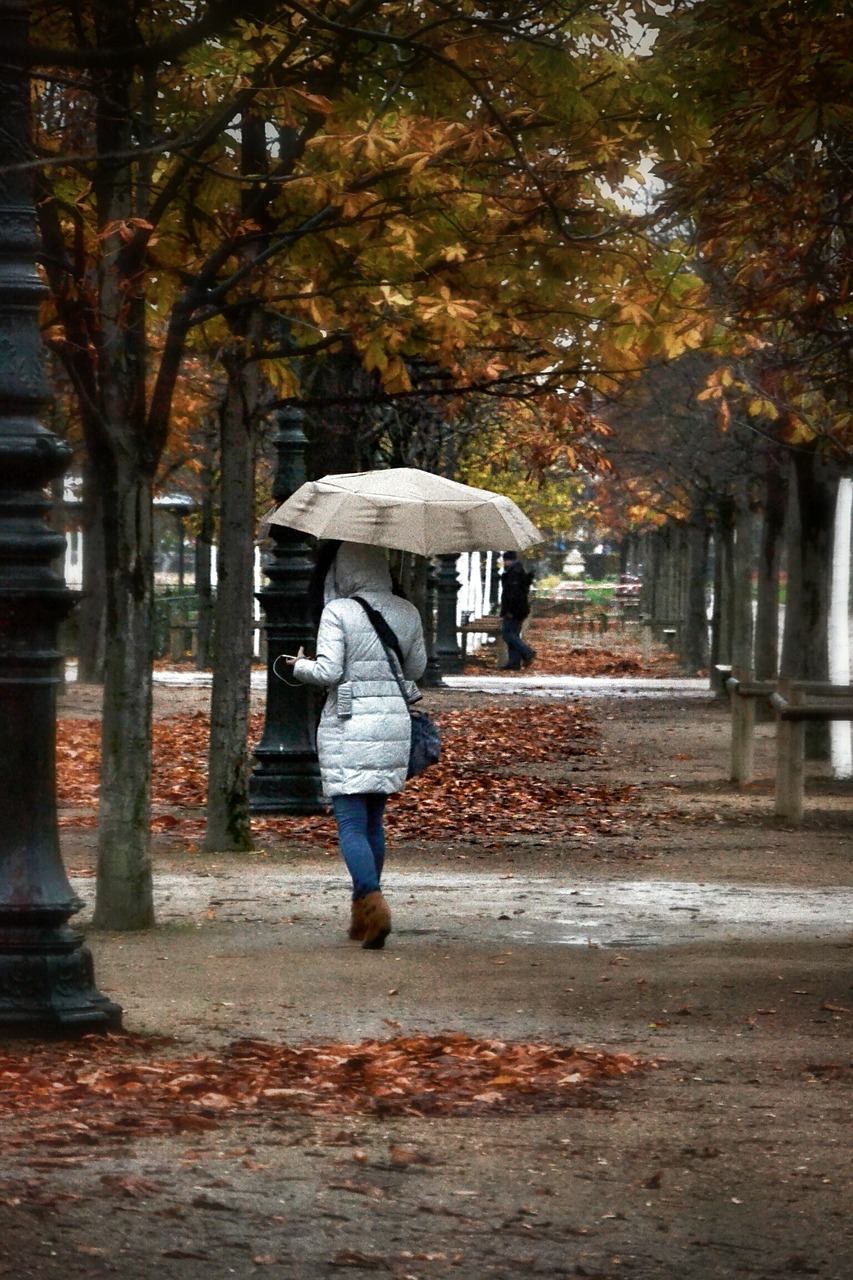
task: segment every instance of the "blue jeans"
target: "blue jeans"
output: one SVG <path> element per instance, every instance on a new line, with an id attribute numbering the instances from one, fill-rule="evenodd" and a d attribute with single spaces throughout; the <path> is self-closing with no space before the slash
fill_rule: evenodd
<path id="1" fill-rule="evenodd" d="M 385 854 L 383 819 L 387 795 L 378 793 L 332 796 L 332 804 L 337 825 L 340 850 L 353 881 L 353 901 L 379 889 Z"/>
<path id="2" fill-rule="evenodd" d="M 521 621 L 510 615 L 504 615 L 501 619 L 501 634 L 508 650 L 508 667 L 515 670 L 520 669 L 521 665 L 530 663 L 535 655 L 535 651 L 521 638 Z"/>

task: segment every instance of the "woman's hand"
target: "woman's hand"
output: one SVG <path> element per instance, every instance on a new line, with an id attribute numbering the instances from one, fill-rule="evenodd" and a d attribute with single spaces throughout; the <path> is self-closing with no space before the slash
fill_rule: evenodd
<path id="1" fill-rule="evenodd" d="M 288 655 L 284 655 L 286 665 L 293 666 L 295 662 L 305 656 L 304 648 L 301 645 L 296 656 Z"/>

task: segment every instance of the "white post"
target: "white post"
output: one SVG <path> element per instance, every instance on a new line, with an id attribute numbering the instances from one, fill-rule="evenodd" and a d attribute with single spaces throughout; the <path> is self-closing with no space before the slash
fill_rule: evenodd
<path id="1" fill-rule="evenodd" d="M 256 544 L 254 550 L 254 584 L 253 607 L 253 617 L 255 625 L 253 632 L 253 652 L 256 659 L 260 656 L 261 640 L 261 630 L 260 626 L 261 614 L 261 608 L 257 594 L 261 589 L 262 585 L 261 564 L 261 554 L 260 547 Z"/>
<path id="2" fill-rule="evenodd" d="M 470 595 L 471 553 L 461 553 L 457 559 L 457 572 L 460 578 L 460 585 L 457 595 L 457 614 L 456 621 L 458 626 L 462 621 L 462 613 L 470 609 L 469 599 Z"/>
<path id="3" fill-rule="evenodd" d="M 67 586 L 78 591 L 82 587 L 83 549 L 83 534 L 77 527 L 67 528 L 73 517 L 66 514 L 65 522 L 66 542 L 64 578 Z M 66 476 L 63 487 L 63 501 L 67 506 L 67 511 L 72 513 L 77 503 L 77 494 L 74 483 Z"/>
<path id="4" fill-rule="evenodd" d="M 65 582 L 68 587 L 78 591 L 82 586 L 82 534 L 79 530 L 71 529 L 66 532 L 65 573 Z"/>
<path id="5" fill-rule="evenodd" d="M 479 550 L 471 555 L 471 577 L 470 581 L 471 587 L 469 606 L 473 616 L 480 617 L 483 613 L 483 588 L 481 566 L 481 556 Z"/>
<path id="6" fill-rule="evenodd" d="M 491 591 L 492 573 L 492 565 L 494 552 L 488 550 L 486 554 L 485 569 L 483 607 L 484 615 L 490 611 L 492 603 Z"/>
<path id="7" fill-rule="evenodd" d="M 851 559 L 851 516 L 853 512 L 853 480 L 844 478 L 839 481 L 835 513 L 830 612 L 828 631 L 828 655 L 829 677 L 832 684 L 850 684 L 850 581 Z M 833 776 L 844 779 L 853 777 L 853 751 L 851 747 L 851 722 L 831 721 L 830 725 L 831 735 L 831 756 Z"/>

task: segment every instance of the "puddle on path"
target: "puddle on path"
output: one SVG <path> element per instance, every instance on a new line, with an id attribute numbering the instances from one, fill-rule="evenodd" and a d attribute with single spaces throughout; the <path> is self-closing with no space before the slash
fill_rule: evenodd
<path id="1" fill-rule="evenodd" d="M 388 873 L 384 885 L 394 911 L 396 931 L 420 945 L 431 945 L 450 936 L 488 945 L 496 942 L 561 946 L 594 946 L 617 949 L 673 946 L 713 942 L 791 939 L 853 941 L 853 889 L 842 887 L 803 888 L 655 880 L 586 881 L 462 874 L 447 875 L 398 871 Z M 202 876 L 156 876 L 155 905 L 158 923 L 203 923 L 213 911 L 218 923 L 273 925 L 287 919 L 310 931 L 321 921 L 328 923 L 331 907 L 345 911 L 347 880 L 338 872 L 326 874 L 274 871 L 225 872 Z M 92 913 L 93 879 L 79 879 L 74 887 L 88 903 L 76 921 L 85 926 Z"/>
<path id="2" fill-rule="evenodd" d="M 585 697 L 648 698 L 679 696 L 714 700 L 715 696 L 710 689 L 707 677 L 660 678 L 638 677 L 610 677 L 606 676 L 584 677 L 553 675 L 522 675 L 518 676 L 443 676 L 444 685 L 450 690 L 489 694 L 519 694 L 561 697 L 581 696 Z M 212 680 L 211 672 L 159 669 L 154 672 L 154 683 L 176 687 L 208 687 Z M 267 673 L 255 669 L 251 676 L 252 688 L 260 692 L 266 688 Z M 77 663 L 69 662 L 66 666 L 66 682 L 75 683 L 77 676 Z"/>
<path id="3" fill-rule="evenodd" d="M 695 678 L 595 677 L 555 676 L 536 676 L 490 677 L 444 676 L 443 680 L 448 689 L 464 692 L 491 694 L 523 694 L 533 696 L 568 697 L 581 696 L 586 699 L 598 697 L 642 699 L 670 698 L 674 695 L 693 699 L 716 700 L 706 678 Z"/>

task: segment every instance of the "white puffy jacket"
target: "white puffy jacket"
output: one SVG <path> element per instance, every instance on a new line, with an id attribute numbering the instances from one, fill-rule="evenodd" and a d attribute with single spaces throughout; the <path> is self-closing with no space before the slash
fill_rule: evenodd
<path id="1" fill-rule="evenodd" d="M 405 784 L 411 733 L 410 716 L 378 636 L 361 604 L 349 597 L 359 595 L 381 613 L 396 635 L 404 658 L 403 675 L 411 682 L 422 677 L 427 661 L 420 616 L 414 605 L 392 594 L 390 574 L 384 549 L 360 544 L 342 543 L 325 583 L 325 605 L 318 630 L 316 659 L 298 659 L 293 668 L 296 679 L 328 690 L 317 734 L 317 746 L 324 794 L 328 796 L 402 791 Z M 351 693 L 351 715 L 346 714 L 347 693 Z"/>

